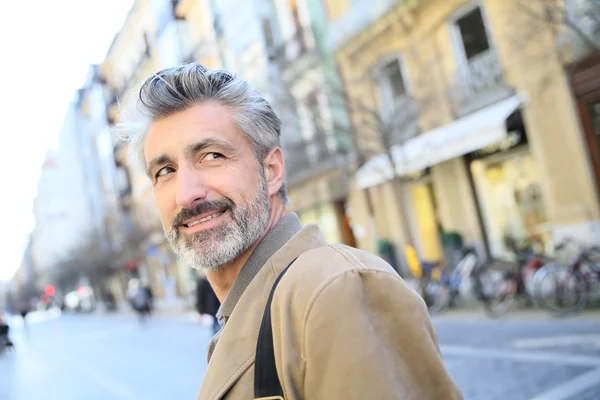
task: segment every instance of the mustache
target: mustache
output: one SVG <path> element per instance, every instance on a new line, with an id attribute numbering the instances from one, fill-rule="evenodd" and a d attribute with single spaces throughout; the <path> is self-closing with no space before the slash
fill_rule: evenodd
<path id="1" fill-rule="evenodd" d="M 190 209 L 185 208 L 180 211 L 177 216 L 173 219 L 172 224 L 172 229 L 176 230 L 187 220 L 195 217 L 205 213 L 211 212 L 232 210 L 235 208 L 235 204 L 232 200 L 225 198 L 226 199 L 214 200 L 207 200 L 197 204 L 194 208 Z"/>

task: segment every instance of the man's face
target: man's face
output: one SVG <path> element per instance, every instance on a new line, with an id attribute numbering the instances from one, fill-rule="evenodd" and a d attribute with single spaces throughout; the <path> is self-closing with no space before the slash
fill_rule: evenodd
<path id="1" fill-rule="evenodd" d="M 238 130 L 233 120 L 233 111 L 214 102 L 191 107 L 186 110 L 161 119 L 153 123 L 148 131 L 145 146 L 146 167 L 154 188 L 155 199 L 165 233 L 176 253 L 192 266 L 207 271 L 214 271 L 240 256 L 262 237 L 270 220 L 270 204 L 263 167 L 258 161 L 247 137 Z"/>

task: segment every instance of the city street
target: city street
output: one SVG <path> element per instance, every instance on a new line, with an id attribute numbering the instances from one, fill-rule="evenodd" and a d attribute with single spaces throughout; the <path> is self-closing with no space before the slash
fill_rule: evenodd
<path id="1" fill-rule="evenodd" d="M 194 399 L 206 368 L 205 351 L 210 338 L 209 329 L 202 326 L 190 315 L 156 315 L 142 327 L 133 315 L 60 315 L 56 313 L 32 319 L 27 331 L 16 323 L 13 334 L 17 348 L 0 359 L 0 400 L 76 400 Z M 442 346 L 445 361 L 451 373 L 461 387 L 466 399 L 525 399 L 564 399 L 591 400 L 600 398 L 600 316 L 594 314 L 566 319 L 553 319 L 541 314 L 523 314 L 496 320 L 489 320 L 475 312 L 459 312 L 434 318 Z"/>

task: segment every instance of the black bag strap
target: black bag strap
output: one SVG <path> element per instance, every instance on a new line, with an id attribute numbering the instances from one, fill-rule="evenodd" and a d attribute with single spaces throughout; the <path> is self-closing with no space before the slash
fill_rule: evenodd
<path id="1" fill-rule="evenodd" d="M 289 268 L 297 259 L 293 259 L 288 265 L 280 274 L 276 279 L 271 289 L 265 308 L 257 342 L 255 365 L 254 396 L 256 400 L 260 399 L 265 400 L 284 400 L 282 387 L 277 374 L 274 351 L 273 340 L 273 334 L 271 320 L 271 305 L 275 290 L 279 282 Z"/>

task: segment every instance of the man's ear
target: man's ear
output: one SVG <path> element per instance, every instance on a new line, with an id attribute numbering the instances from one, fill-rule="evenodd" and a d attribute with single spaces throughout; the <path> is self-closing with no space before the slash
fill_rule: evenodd
<path id="1" fill-rule="evenodd" d="M 285 179 L 285 164 L 282 149 L 277 147 L 270 151 L 264 159 L 263 164 L 268 194 L 271 196 L 279 192 L 279 191 L 282 186 Z"/>

